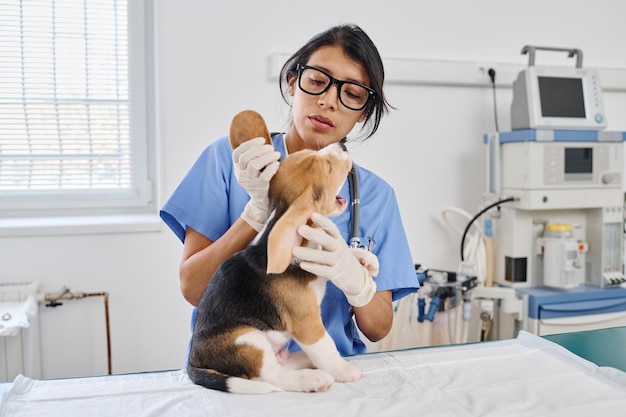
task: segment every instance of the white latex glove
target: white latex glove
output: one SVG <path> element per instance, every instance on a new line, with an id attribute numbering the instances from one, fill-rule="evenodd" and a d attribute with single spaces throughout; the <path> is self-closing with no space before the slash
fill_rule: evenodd
<path id="1" fill-rule="evenodd" d="M 277 171 L 279 165 L 280 153 L 274 150 L 273 146 L 266 144 L 264 138 L 260 137 L 244 142 L 233 151 L 234 173 L 239 183 L 247 192 L 251 197 L 250 201 L 246 204 L 241 216 L 246 222 L 258 232 L 261 230 L 268 216 L 268 211 L 269 203 L 268 196 L 269 184 L 271 179 Z"/>
<path id="2" fill-rule="evenodd" d="M 317 213 L 313 213 L 311 219 L 318 227 L 313 227 L 305 225 L 299 227 L 298 231 L 301 236 L 319 247 L 315 248 L 298 246 L 293 249 L 293 255 L 300 259 L 300 267 L 313 274 L 327 278 L 343 291 L 349 303 L 354 306 L 359 307 L 369 304 L 376 291 L 376 285 L 372 278 L 372 273 L 376 275 L 378 268 L 378 261 L 375 255 L 369 253 L 363 249 L 350 249 L 342 237 L 336 226 L 330 219 Z"/>

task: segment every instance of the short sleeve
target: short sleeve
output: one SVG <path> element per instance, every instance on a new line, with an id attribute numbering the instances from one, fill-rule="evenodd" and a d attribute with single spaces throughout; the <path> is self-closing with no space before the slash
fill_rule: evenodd
<path id="1" fill-rule="evenodd" d="M 160 210 L 160 215 L 162 219 L 181 241 L 183 241 L 187 225 L 215 242 L 232 224 L 239 216 L 249 198 L 246 192 L 237 183 L 233 173 L 232 160 L 232 152 L 227 137 L 222 137 L 211 144 L 204 150 L 175 190 Z"/>

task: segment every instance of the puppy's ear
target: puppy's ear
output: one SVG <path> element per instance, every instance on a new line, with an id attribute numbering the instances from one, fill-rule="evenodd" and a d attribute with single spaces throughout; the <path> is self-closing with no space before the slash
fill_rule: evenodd
<path id="1" fill-rule="evenodd" d="M 273 227 L 268 237 L 267 254 L 267 273 L 279 274 L 285 271 L 291 262 L 293 256 L 292 249 L 296 246 L 300 245 L 302 241 L 302 237 L 298 234 L 297 229 L 306 223 L 314 209 L 312 202 L 312 191 L 308 187 L 290 206 Z"/>
<path id="2" fill-rule="evenodd" d="M 231 122 L 229 140 L 230 138 L 231 149 L 235 149 L 244 142 L 257 137 L 265 137 L 265 144 L 272 144 L 269 132 L 266 124 L 262 116 L 258 113 L 252 110 L 245 110 L 235 115 Z"/>

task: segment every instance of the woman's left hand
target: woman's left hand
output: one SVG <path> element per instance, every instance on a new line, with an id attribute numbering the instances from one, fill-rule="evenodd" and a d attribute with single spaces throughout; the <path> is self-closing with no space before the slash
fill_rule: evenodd
<path id="1" fill-rule="evenodd" d="M 365 255 L 348 247 L 336 226 L 329 218 L 317 213 L 312 213 L 311 220 L 317 227 L 305 225 L 299 227 L 298 231 L 301 236 L 317 247 L 306 247 L 298 246 L 293 249 L 293 255 L 300 259 L 300 267 L 313 274 L 327 278 L 343 291 L 350 304 L 356 307 L 364 306 L 370 302 L 376 291 L 376 285 L 372 278 L 378 272 L 378 260 L 374 254 Z"/>

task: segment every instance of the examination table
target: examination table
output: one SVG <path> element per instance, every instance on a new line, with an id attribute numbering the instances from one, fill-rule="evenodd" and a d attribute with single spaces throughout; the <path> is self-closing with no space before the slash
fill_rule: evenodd
<path id="1" fill-rule="evenodd" d="M 285 392 L 262 395 L 234 395 L 209 390 L 192 384 L 182 370 L 68 379 L 34 380 L 19 375 L 12 384 L 0 384 L 0 391 L 4 391 L 0 417 L 55 416 L 184 416 L 188 417 L 201 416 L 286 416 L 293 417 L 324 416 L 422 416 L 426 417 L 503 416 L 564 416 L 626 416 L 626 327 L 616 328 L 540 337 L 522 331 L 516 339 L 365 354 L 348 358 L 363 370 L 365 377 L 355 383 L 345 384 L 336 383 L 328 392 L 310 394 Z"/>

